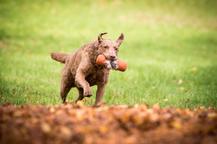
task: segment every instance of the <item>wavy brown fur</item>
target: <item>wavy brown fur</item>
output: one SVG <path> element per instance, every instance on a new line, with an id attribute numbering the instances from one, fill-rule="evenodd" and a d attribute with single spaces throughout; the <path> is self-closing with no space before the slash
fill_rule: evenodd
<path id="1" fill-rule="evenodd" d="M 101 33 L 96 41 L 91 42 L 83 46 L 75 52 L 70 54 L 58 53 L 52 53 L 51 56 L 53 59 L 65 64 L 62 73 L 61 85 L 60 94 L 63 101 L 64 102 L 66 101 L 66 97 L 68 93 L 72 87 L 76 87 L 78 89 L 79 95 L 78 99 L 76 101 L 82 100 L 84 97 L 88 97 L 92 95 L 91 88 L 91 86 L 97 85 L 97 88 L 95 105 L 99 106 L 102 102 L 102 97 L 104 93 L 104 90 L 108 80 L 109 74 L 109 69 L 108 69 L 104 67 L 98 66 L 95 64 L 96 58 L 99 54 L 103 54 L 108 60 L 112 60 L 117 59 L 117 57 L 118 49 L 124 38 L 124 36 L 122 33 L 116 41 L 114 41 L 107 39 L 103 39 L 102 36 L 103 35 L 107 33 Z"/>

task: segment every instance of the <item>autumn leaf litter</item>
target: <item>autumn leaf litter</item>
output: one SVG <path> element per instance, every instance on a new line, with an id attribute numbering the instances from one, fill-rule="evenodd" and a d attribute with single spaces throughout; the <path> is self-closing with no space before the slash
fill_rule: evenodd
<path id="1" fill-rule="evenodd" d="M 95 107 L 91 107 L 80 105 L 76 105 L 70 104 L 54 106 L 32 105 L 27 105 L 17 106 L 8 104 L 0 106 L 0 128 L 1 130 L 0 135 L 1 143 L 62 143 L 82 143 L 93 144 L 97 143 L 110 144 L 116 143 L 120 144 L 129 143 L 159 143 L 164 144 L 173 143 L 217 143 L 217 110 L 209 108 L 186 109 L 172 108 L 160 108 L 157 104 L 150 108 L 145 105 L 138 105 L 130 106 L 124 105 Z"/>

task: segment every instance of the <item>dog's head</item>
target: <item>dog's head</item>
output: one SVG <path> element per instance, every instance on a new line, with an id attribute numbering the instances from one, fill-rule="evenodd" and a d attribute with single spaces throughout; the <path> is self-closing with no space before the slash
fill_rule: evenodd
<path id="1" fill-rule="evenodd" d="M 117 58 L 119 48 L 124 39 L 124 35 L 122 34 L 117 38 L 118 39 L 114 41 L 107 39 L 103 39 L 102 36 L 108 33 L 101 33 L 98 37 L 98 54 L 102 54 L 107 58 L 105 59 L 112 60 L 116 60 Z"/>

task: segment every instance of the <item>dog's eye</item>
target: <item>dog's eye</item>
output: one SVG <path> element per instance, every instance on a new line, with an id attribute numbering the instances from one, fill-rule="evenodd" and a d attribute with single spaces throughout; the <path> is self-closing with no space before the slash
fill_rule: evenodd
<path id="1" fill-rule="evenodd" d="M 113 48 L 117 51 L 118 51 L 118 48 L 116 47 Z"/>

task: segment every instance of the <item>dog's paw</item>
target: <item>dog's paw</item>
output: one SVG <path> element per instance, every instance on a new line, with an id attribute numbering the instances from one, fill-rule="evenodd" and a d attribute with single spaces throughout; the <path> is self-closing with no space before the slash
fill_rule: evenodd
<path id="1" fill-rule="evenodd" d="M 86 97 L 91 97 L 92 95 L 92 94 L 91 90 L 86 90 L 85 92 L 84 90 L 83 96 Z"/>

